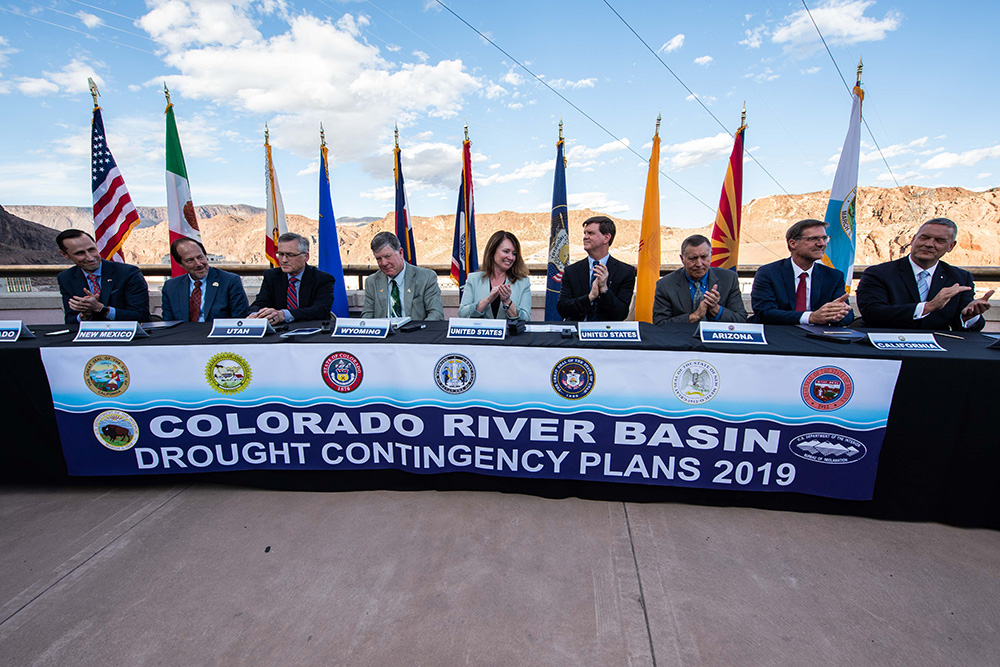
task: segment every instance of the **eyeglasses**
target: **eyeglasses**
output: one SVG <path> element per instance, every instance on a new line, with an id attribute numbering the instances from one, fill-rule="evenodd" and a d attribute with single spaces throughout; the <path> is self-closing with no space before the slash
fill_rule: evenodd
<path id="1" fill-rule="evenodd" d="M 286 258 L 291 259 L 302 255 L 306 253 L 296 253 L 276 252 L 275 255 L 278 259 Z"/>
<path id="2" fill-rule="evenodd" d="M 828 242 L 830 238 L 828 235 L 821 235 L 817 236 L 799 237 L 796 239 L 807 243 Z"/>

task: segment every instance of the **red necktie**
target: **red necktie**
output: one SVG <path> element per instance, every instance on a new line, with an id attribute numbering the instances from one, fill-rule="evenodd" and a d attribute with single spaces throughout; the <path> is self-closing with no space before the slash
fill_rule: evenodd
<path id="1" fill-rule="evenodd" d="M 799 275 L 799 280 L 796 293 L 796 303 L 795 310 L 797 311 L 804 312 L 808 310 L 807 299 L 806 293 L 807 293 L 806 281 L 807 277 L 807 273 L 804 272 Z"/>
<path id="2" fill-rule="evenodd" d="M 200 320 L 201 310 L 201 301 L 202 297 L 201 282 L 196 280 L 190 295 L 189 302 L 189 322 L 197 322 Z"/>
<path id="3" fill-rule="evenodd" d="M 287 309 L 294 309 L 298 307 L 297 302 L 297 292 L 296 283 L 298 279 L 293 277 L 289 279 L 289 282 L 287 294 Z"/>
<path id="4" fill-rule="evenodd" d="M 90 291 L 94 297 L 100 297 L 100 285 L 98 276 L 95 274 L 91 274 L 87 276 L 90 286 Z"/>

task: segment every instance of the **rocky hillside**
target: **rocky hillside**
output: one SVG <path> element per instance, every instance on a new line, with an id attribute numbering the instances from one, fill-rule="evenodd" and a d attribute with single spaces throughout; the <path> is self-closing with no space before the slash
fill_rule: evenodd
<path id="1" fill-rule="evenodd" d="M 53 264 L 66 263 L 58 250 L 55 241 L 58 231 L 21 218 L 0 207 L 0 264 Z"/>
<path id="2" fill-rule="evenodd" d="M 909 240 L 920 223 L 932 217 L 950 217 L 960 226 L 959 244 L 948 260 L 957 265 L 1000 265 L 1000 188 L 978 193 L 958 188 L 922 188 L 906 186 L 899 188 L 861 188 L 857 203 L 859 235 L 857 263 L 871 264 L 896 258 L 907 252 Z M 752 200 L 744 206 L 740 264 L 749 265 L 761 264 L 786 256 L 784 230 L 795 221 L 807 217 L 823 219 L 830 191 L 795 195 L 781 195 Z M 204 242 L 210 253 L 224 255 L 226 261 L 263 264 L 264 209 L 242 206 L 198 207 Z M 477 237 L 481 249 L 489 235 L 498 229 L 508 229 L 519 237 L 527 262 L 536 264 L 546 262 L 550 214 L 503 211 L 498 213 L 476 213 Z M 394 216 L 391 212 L 383 218 L 366 224 L 364 219 L 338 218 L 338 229 L 343 263 L 350 265 L 373 265 L 369 244 L 376 232 L 394 229 Z M 414 218 L 415 240 L 419 262 L 426 265 L 442 265 L 450 262 L 454 215 Z M 157 223 L 135 230 L 124 248 L 127 261 L 137 263 L 160 263 L 168 254 L 165 209 L 141 209 L 162 212 Z M 638 253 L 640 221 L 615 218 L 619 231 L 613 248 L 617 257 L 634 264 Z M 681 240 L 692 233 L 710 234 L 711 228 L 687 229 L 661 227 L 662 263 L 676 264 Z M 571 261 L 583 257 L 580 230 L 581 222 L 597 212 L 586 210 L 570 211 Z M 288 228 L 317 242 L 317 222 L 304 216 L 288 216 Z M 57 228 L 71 216 L 42 218 L 38 207 L 9 207 L 10 212 L 32 208 L 37 218 Z"/>

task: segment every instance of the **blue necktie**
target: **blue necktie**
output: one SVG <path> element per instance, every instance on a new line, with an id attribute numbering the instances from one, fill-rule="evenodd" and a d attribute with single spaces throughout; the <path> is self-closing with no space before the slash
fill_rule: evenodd
<path id="1" fill-rule="evenodd" d="M 929 277 L 929 273 L 926 269 L 918 273 L 918 278 L 917 285 L 921 303 L 926 301 L 929 291 L 930 282 Z"/>

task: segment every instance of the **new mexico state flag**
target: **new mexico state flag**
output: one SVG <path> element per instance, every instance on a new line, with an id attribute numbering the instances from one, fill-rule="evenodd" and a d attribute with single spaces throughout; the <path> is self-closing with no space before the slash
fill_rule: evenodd
<path id="1" fill-rule="evenodd" d="M 654 136 L 646 187 L 639 245 L 636 285 L 635 320 L 651 323 L 655 289 L 659 275 L 661 259 L 660 244 L 660 221 L 658 183 L 658 167 L 660 143 L 657 121 L 657 131 Z"/>

